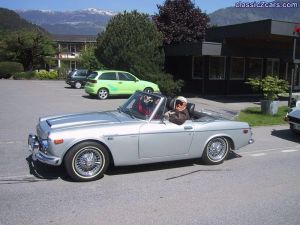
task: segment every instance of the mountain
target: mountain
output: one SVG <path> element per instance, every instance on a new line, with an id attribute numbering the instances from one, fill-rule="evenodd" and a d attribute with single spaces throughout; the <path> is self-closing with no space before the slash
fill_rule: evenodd
<path id="1" fill-rule="evenodd" d="M 42 27 L 49 32 L 53 34 L 84 35 L 95 35 L 103 31 L 109 21 L 116 13 L 109 11 L 102 10 L 91 8 L 88 9 L 72 11 L 60 11 L 38 10 L 20 10 L 16 11 L 22 18 L 27 20 Z M 285 3 L 295 3 L 299 5 L 294 8 L 281 8 L 277 7 L 269 8 L 264 7 L 262 8 L 248 8 L 242 7 L 247 1 L 236 1 L 236 6 L 240 5 L 240 7 L 231 7 L 220 9 L 208 15 L 211 20 L 210 24 L 220 26 L 247 22 L 268 19 L 296 22 L 300 22 L 300 0 L 276 0 L 272 3 L 276 5 Z M 253 1 L 249 3 L 270 3 L 270 1 Z M 2 21 L 1 17 L 0 21 Z"/>
<path id="2" fill-rule="evenodd" d="M 23 18 L 42 27 L 52 34 L 87 35 L 95 35 L 104 30 L 108 22 L 116 13 L 108 11 L 91 8 L 88 9 L 72 11 L 59 11 L 37 10 L 17 10 L 16 12 Z"/>
<path id="3" fill-rule="evenodd" d="M 279 4 L 296 3 L 298 7 L 290 8 L 277 7 L 269 8 L 264 7 L 262 8 L 248 8 L 242 7 L 243 1 L 236 2 L 236 6 L 240 7 L 230 7 L 218 10 L 208 15 L 211 20 L 211 25 L 216 25 L 218 26 L 234 24 L 247 22 L 267 19 L 271 19 L 284 21 L 295 22 L 300 22 L 300 0 L 275 0 L 273 6 L 279 6 Z M 262 3 L 262 1 L 256 1 L 256 3 Z M 266 0 L 265 3 L 269 3 Z"/>
<path id="4" fill-rule="evenodd" d="M 44 32 L 45 34 L 45 31 L 41 28 L 40 27 L 29 22 L 24 19 L 23 19 L 14 11 L 8 9 L 2 8 L 0 8 L 0 31 L 14 31 L 22 29 L 34 30 L 38 30 Z"/>

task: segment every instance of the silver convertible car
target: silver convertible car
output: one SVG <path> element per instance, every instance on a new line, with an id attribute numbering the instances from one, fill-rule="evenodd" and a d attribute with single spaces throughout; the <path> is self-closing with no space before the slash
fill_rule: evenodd
<path id="1" fill-rule="evenodd" d="M 163 114 L 168 110 L 173 109 L 175 101 L 159 94 L 136 92 L 121 106 L 116 111 L 95 112 L 80 114 L 73 114 L 40 118 L 36 130 L 36 134 L 30 134 L 28 138 L 29 149 L 32 153 L 32 158 L 46 164 L 57 166 L 63 164 L 69 176 L 76 181 L 89 181 L 101 178 L 110 164 L 117 166 L 133 165 L 196 158 L 202 158 L 206 164 L 219 164 L 225 160 L 230 150 L 236 150 L 253 142 L 251 129 L 248 123 L 228 120 L 219 116 L 195 110 L 195 104 L 188 103 L 187 107 L 191 118 L 181 125 L 177 125 L 167 120 Z"/>

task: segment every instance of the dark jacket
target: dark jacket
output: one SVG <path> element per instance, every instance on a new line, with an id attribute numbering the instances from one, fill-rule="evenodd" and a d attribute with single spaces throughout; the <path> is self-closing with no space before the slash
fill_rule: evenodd
<path id="1" fill-rule="evenodd" d="M 169 116 L 169 121 L 178 125 L 180 125 L 184 123 L 185 121 L 190 119 L 189 113 L 187 109 L 182 110 L 184 111 L 172 110 L 172 114 L 171 112 Z"/>

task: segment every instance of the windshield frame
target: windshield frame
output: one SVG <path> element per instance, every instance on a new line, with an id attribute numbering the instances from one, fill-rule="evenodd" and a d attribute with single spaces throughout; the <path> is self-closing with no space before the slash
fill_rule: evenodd
<path id="1" fill-rule="evenodd" d="M 146 92 L 136 91 L 133 95 L 129 97 L 125 103 L 121 106 L 119 108 L 122 112 L 130 116 L 140 120 L 149 121 L 153 120 L 161 107 L 165 107 L 165 104 L 163 104 L 165 97 L 161 95 Z M 143 115 L 138 111 L 136 107 L 137 101 L 141 101 L 139 99 L 143 98 L 145 96 L 152 98 L 155 103 L 153 102 L 154 106 L 153 104 L 151 112 L 149 115 Z M 162 115 L 160 115 L 158 120 L 160 120 Z M 164 109 L 162 109 L 163 113 Z"/>

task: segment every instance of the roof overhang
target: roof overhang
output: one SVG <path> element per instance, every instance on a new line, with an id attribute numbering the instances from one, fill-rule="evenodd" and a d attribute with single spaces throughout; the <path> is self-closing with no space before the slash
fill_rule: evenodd
<path id="1" fill-rule="evenodd" d="M 168 45 L 164 47 L 165 53 L 168 56 L 188 56 L 207 55 L 213 55 L 220 56 L 221 54 L 222 47 L 222 43 L 211 42 L 207 42 L 203 41 L 204 42 L 189 43 L 185 43 L 174 45 Z"/>

